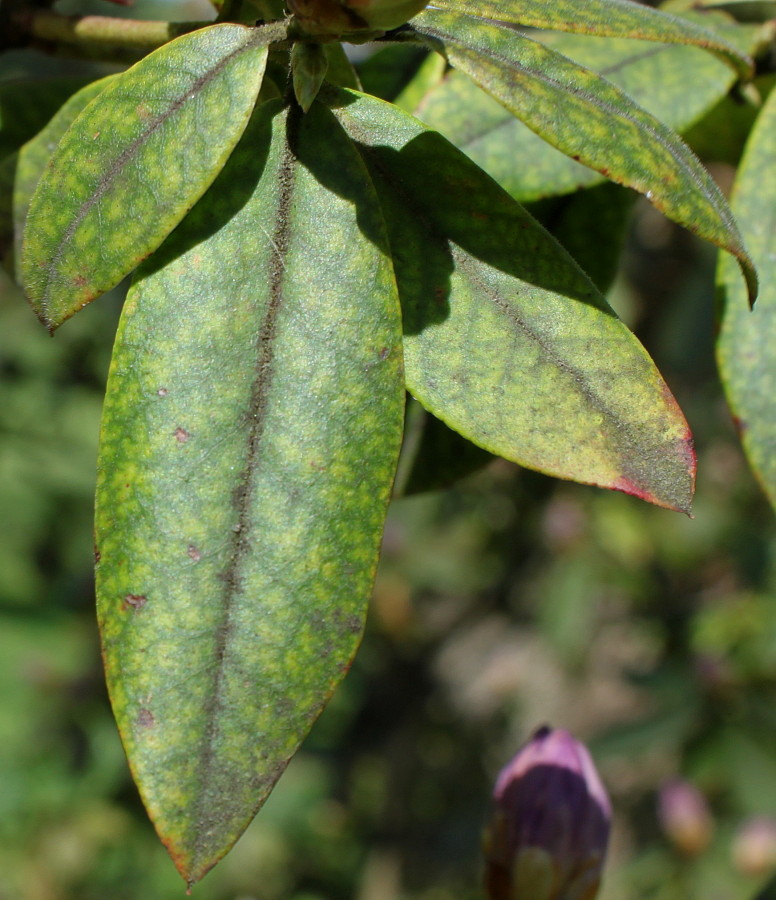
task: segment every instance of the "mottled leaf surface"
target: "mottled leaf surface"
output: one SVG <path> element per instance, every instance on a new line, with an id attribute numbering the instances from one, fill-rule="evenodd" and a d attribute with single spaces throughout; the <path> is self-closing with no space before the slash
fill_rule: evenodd
<path id="1" fill-rule="evenodd" d="M 401 439 L 404 400 L 399 303 L 379 206 L 360 158 L 330 112 L 316 104 L 306 116 L 263 103 L 217 182 L 153 258 L 139 270 L 127 300 L 114 351 L 102 428 L 96 515 L 98 609 L 110 694 L 132 770 L 158 832 L 187 882 L 195 882 L 227 851 L 250 821 L 349 665 L 360 639 Z"/>
<path id="2" fill-rule="evenodd" d="M 441 84 L 423 98 L 415 114 L 447 137 L 490 174 L 512 195 L 523 202 L 574 191 L 604 181 L 604 176 L 551 147 L 500 103 L 485 94 L 463 73 L 452 71 Z M 542 42 L 602 76 L 625 92 L 638 104 L 671 129 L 681 132 L 693 125 L 728 92 L 735 78 L 728 66 L 698 48 L 553 33 L 541 35 Z"/>
<path id="3" fill-rule="evenodd" d="M 80 114 L 62 139 L 31 201 L 25 233 L 21 270 L 23 283 L 37 315 L 52 329 L 127 275 L 163 241 L 215 178 L 244 129 L 260 87 L 267 51 L 260 32 L 239 25 L 215 25 L 175 39 L 120 75 Z"/>
<path id="4" fill-rule="evenodd" d="M 438 134 L 388 104 L 365 96 L 336 94 L 331 99 L 337 115 L 360 148 L 378 190 L 388 226 L 403 311 L 406 382 L 409 390 L 429 411 L 479 446 L 526 466 L 557 476 L 625 491 L 665 506 L 687 510 L 691 501 L 694 461 L 686 424 L 667 387 L 642 347 L 611 311 L 593 285 L 560 245 L 493 181 Z"/>
<path id="5" fill-rule="evenodd" d="M 614 85 L 544 45 L 504 27 L 489 25 L 469 17 L 428 9 L 413 20 L 413 27 L 442 46 L 450 63 L 470 77 L 547 142 L 614 181 L 638 190 L 667 216 L 712 243 L 736 255 L 747 278 L 751 296 L 756 296 L 757 278 L 724 197 L 706 170 L 675 133 L 634 103 Z"/>
<path id="6" fill-rule="evenodd" d="M 21 257 L 24 226 L 32 197 L 49 161 L 63 136 L 87 105 L 101 93 L 117 76 L 112 75 L 92 82 L 83 87 L 67 100 L 43 129 L 22 147 L 18 154 L 13 191 L 13 219 L 17 260 Z"/>
<path id="7" fill-rule="evenodd" d="M 753 70 L 752 60 L 734 43 L 726 40 L 713 30 L 702 25 L 629 0 L 585 0 L 584 4 L 575 0 L 448 0 L 441 0 L 432 5 L 443 9 L 525 26 L 583 34 L 695 45 L 716 52 L 743 77 L 749 77 Z"/>
<path id="8" fill-rule="evenodd" d="M 768 497 L 776 507 L 776 176 L 773 166 L 776 155 L 776 94 L 772 93 L 761 112 L 747 145 L 734 189 L 732 205 L 761 276 L 762 288 L 753 309 L 749 309 L 745 287 L 734 265 L 726 257 L 720 260 L 718 279 L 723 301 L 723 314 L 717 350 L 720 371 L 730 407 L 738 423 L 745 452 Z"/>

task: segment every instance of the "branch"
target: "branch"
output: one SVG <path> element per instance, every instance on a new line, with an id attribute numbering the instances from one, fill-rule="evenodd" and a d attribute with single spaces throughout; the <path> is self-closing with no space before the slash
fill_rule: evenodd
<path id="1" fill-rule="evenodd" d="M 81 57 L 117 59 L 117 51 L 125 58 L 137 58 L 159 47 L 180 35 L 212 23 L 206 22 L 171 23 L 167 22 L 135 20 L 93 15 L 79 16 L 66 16 L 49 11 L 26 8 L 9 12 L 7 27 L 0 39 L 1 47 L 24 46 L 33 41 L 40 41 L 58 50 Z"/>

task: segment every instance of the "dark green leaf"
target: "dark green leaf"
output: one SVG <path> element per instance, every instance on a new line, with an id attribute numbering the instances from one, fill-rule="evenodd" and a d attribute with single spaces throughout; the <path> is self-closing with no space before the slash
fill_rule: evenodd
<path id="1" fill-rule="evenodd" d="M 614 180 L 642 192 L 663 214 L 737 257 L 746 276 L 752 298 L 756 296 L 757 277 L 726 202 L 712 178 L 676 134 L 638 106 L 612 84 L 547 47 L 507 28 L 485 24 L 465 16 L 428 10 L 412 21 L 417 30 L 442 46 L 449 61 L 472 78 L 541 137 L 566 154 Z"/>
<path id="2" fill-rule="evenodd" d="M 696 45 L 713 51 L 723 58 L 743 77 L 750 77 L 753 70 L 752 60 L 737 47 L 709 28 L 629 0 L 586 0 L 582 3 L 575 0 L 468 0 L 442 0 L 433 4 L 442 9 L 532 27 L 608 37 L 622 37 L 654 41 Z"/>
<path id="3" fill-rule="evenodd" d="M 773 163 L 776 156 L 776 93 L 771 93 L 751 134 L 735 185 L 732 204 L 761 275 L 762 289 L 753 310 L 749 309 L 746 293 L 735 268 L 726 257 L 720 260 L 718 277 L 723 303 L 723 316 L 717 351 L 720 370 L 729 403 L 739 425 L 743 445 L 750 463 L 772 503 L 776 506 L 776 393 L 773 374 L 776 369 L 776 183 Z"/>
<path id="4" fill-rule="evenodd" d="M 121 75 L 77 118 L 60 143 L 31 201 L 20 272 L 36 314 L 52 329 L 123 278 L 164 239 L 212 182 L 242 133 L 259 90 L 267 53 L 260 31 L 236 25 L 215 25 L 175 39 Z"/>
<path id="5" fill-rule="evenodd" d="M 448 488 L 458 480 L 478 470 L 496 458 L 464 438 L 429 413 L 415 399 L 411 398 L 407 408 L 403 443 L 394 488 L 394 497 L 401 497 L 422 492 Z"/>
<path id="6" fill-rule="evenodd" d="M 390 105 L 362 95 L 336 93 L 330 97 L 340 120 L 360 147 L 379 193 L 388 226 L 404 317 L 407 389 L 428 409 L 455 430 L 487 450 L 548 474 L 621 490 L 669 507 L 687 509 L 691 500 L 694 462 L 685 421 L 651 360 L 569 256 L 528 214 L 487 176 L 443 138 Z"/>
<path id="7" fill-rule="evenodd" d="M 70 96 L 91 80 L 85 77 L 75 78 L 47 79 L 24 81 L 15 80 L 0 82 L 0 158 L 15 151 L 39 131 Z"/>
<path id="8" fill-rule="evenodd" d="M 390 45 L 379 49 L 358 66 L 358 73 L 365 92 L 390 101 L 394 100 L 419 70 L 429 52 L 413 43 Z"/>
<path id="9" fill-rule="evenodd" d="M 425 97 L 417 112 L 422 119 L 441 132 L 488 172 L 517 199 L 525 202 L 543 197 L 570 192 L 603 181 L 603 176 L 552 148 L 503 106 L 483 93 L 462 73 L 452 72 L 439 87 Z M 541 36 L 542 42 L 603 76 L 624 91 L 644 109 L 670 128 L 682 132 L 694 123 L 728 92 L 735 78 L 730 69 L 710 54 L 693 47 L 649 44 L 644 42 L 548 33 Z M 694 89 L 686 90 L 691 80 Z"/>
<path id="10" fill-rule="evenodd" d="M 401 439 L 404 399 L 398 297 L 379 208 L 361 160 L 329 112 L 316 103 L 306 116 L 272 101 L 259 107 L 243 139 L 213 187 L 150 261 L 139 270 L 125 306 L 111 369 L 102 428 L 96 516 L 98 610 L 111 697 L 134 776 L 162 839 L 185 878 L 194 883 L 228 850 L 254 815 L 347 668 L 360 639 Z"/>

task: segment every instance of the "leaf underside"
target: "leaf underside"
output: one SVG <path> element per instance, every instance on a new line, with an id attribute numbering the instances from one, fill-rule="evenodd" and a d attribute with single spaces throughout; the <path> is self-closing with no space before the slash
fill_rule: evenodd
<path id="1" fill-rule="evenodd" d="M 214 25 L 175 39 L 114 79 L 77 117 L 60 142 L 30 202 L 21 263 L 22 282 L 37 315 L 51 330 L 99 295 L 112 288 L 157 247 L 213 181 L 243 131 L 260 88 L 267 52 L 252 29 L 236 25 Z"/>
<path id="2" fill-rule="evenodd" d="M 137 275 L 128 297 L 114 352 L 102 426 L 96 517 L 98 610 L 110 695 L 132 770 L 155 826 L 184 878 L 192 884 L 223 856 L 246 827 L 349 665 L 361 635 L 401 438 L 404 400 L 399 305 L 379 207 L 360 159 L 329 112 L 317 105 L 304 117 L 273 102 L 261 105 L 221 175 L 188 217 Z"/>
<path id="3" fill-rule="evenodd" d="M 753 299 L 757 292 L 757 276 L 725 199 L 704 167 L 674 132 L 637 105 L 611 83 L 542 44 L 501 26 L 490 25 L 470 17 L 428 9 L 412 21 L 414 29 L 442 47 L 451 64 L 465 73 L 541 137 L 570 157 L 645 195 L 665 215 L 710 242 L 734 254 L 739 261 Z"/>
<path id="4" fill-rule="evenodd" d="M 734 266 L 728 258 L 722 258 L 719 265 L 718 282 L 722 298 L 722 322 L 717 348 L 719 368 L 729 404 L 738 424 L 744 449 L 751 465 L 772 504 L 776 507 L 776 385 L 773 380 L 776 369 L 776 204 L 776 181 L 773 164 L 776 153 L 776 93 L 771 93 L 751 133 L 735 184 L 732 206 L 761 275 L 762 288 L 753 309 L 749 309 L 747 297 Z"/>
<path id="5" fill-rule="evenodd" d="M 479 446 L 521 464 L 555 476 L 625 491 L 664 506 L 688 510 L 693 488 L 694 458 L 686 422 L 648 356 L 570 257 L 515 201 L 453 146 L 413 118 L 376 99 L 348 92 L 327 95 L 340 121 L 358 145 L 378 191 L 389 230 L 403 312 L 405 368 L 408 389 L 429 411 Z"/>

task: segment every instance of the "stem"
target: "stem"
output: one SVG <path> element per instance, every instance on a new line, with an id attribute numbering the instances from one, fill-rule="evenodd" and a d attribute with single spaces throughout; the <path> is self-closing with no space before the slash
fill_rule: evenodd
<path id="1" fill-rule="evenodd" d="M 47 10 L 35 10 L 27 8 L 12 12 L 10 16 L 11 33 L 17 46 L 25 42 L 23 38 L 38 40 L 76 50 L 83 56 L 101 56 L 107 53 L 113 55 L 118 48 L 141 55 L 161 46 L 180 34 L 197 29 L 209 23 L 175 23 L 135 20 L 93 15 L 79 16 L 66 16 Z"/>
<path id="2" fill-rule="evenodd" d="M 80 57 L 115 61 L 138 58 L 179 36 L 212 24 L 212 22 L 190 22 L 178 23 L 124 19 L 94 15 L 78 16 L 65 16 L 46 10 L 28 9 L 13 11 L 8 18 L 8 29 L 0 38 L 0 47 L 23 46 L 32 40 L 45 42 L 52 49 Z M 266 32 L 267 43 L 286 40 L 288 26 L 283 22 L 275 22 L 258 29 Z"/>

